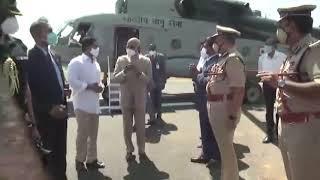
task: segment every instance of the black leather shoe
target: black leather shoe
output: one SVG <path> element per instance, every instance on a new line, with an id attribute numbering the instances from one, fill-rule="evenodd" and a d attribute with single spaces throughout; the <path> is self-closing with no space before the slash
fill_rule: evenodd
<path id="1" fill-rule="evenodd" d="M 105 164 L 102 162 L 98 162 L 100 161 L 96 160 L 90 163 L 86 163 L 87 168 L 90 169 L 96 169 L 105 168 Z"/>
<path id="2" fill-rule="evenodd" d="M 210 159 L 207 164 L 206 167 L 208 167 L 208 168 L 214 165 L 215 164 L 220 162 L 220 160 L 212 159 Z"/>
<path id="3" fill-rule="evenodd" d="M 153 120 L 148 120 L 148 123 L 147 121 L 146 125 L 150 125 L 150 126 L 155 124 L 155 121 Z"/>
<path id="4" fill-rule="evenodd" d="M 142 161 L 148 161 L 149 159 L 147 155 L 145 154 L 147 153 L 139 153 L 139 160 Z"/>
<path id="5" fill-rule="evenodd" d="M 84 163 L 76 160 L 75 163 L 76 169 L 78 172 L 81 171 L 87 171 L 87 170 Z"/>
<path id="6" fill-rule="evenodd" d="M 131 153 L 127 153 L 126 156 L 126 161 L 129 162 L 134 161 L 136 157 L 135 155 Z"/>
<path id="7" fill-rule="evenodd" d="M 196 158 L 191 158 L 191 162 L 196 163 L 205 164 L 209 162 L 209 159 L 206 159 L 202 156 L 200 156 Z"/>
<path id="8" fill-rule="evenodd" d="M 265 144 L 274 142 L 274 138 L 273 138 L 270 136 L 266 136 L 263 141 L 264 144 L 265 142 Z"/>

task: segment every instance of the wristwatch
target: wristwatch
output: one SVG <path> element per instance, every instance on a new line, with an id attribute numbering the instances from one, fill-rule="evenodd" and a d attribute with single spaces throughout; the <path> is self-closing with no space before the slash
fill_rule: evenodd
<path id="1" fill-rule="evenodd" d="M 286 84 L 285 80 L 283 79 L 279 79 L 277 82 L 277 86 L 280 88 L 284 88 L 284 87 Z"/>

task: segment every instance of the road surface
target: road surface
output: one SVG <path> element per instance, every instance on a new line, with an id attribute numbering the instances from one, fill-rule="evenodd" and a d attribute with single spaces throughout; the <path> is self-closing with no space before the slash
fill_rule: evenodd
<path id="1" fill-rule="evenodd" d="M 86 173 L 77 174 L 75 167 L 75 146 L 77 125 L 74 117 L 70 117 L 68 125 L 68 138 L 67 173 L 69 180 L 130 180 L 219 180 L 220 172 L 220 167 L 219 163 L 214 164 L 212 167 L 208 168 L 204 165 L 196 164 L 190 162 L 191 157 L 199 155 L 200 151 L 197 147 L 200 142 L 200 135 L 198 113 L 194 108 L 190 98 L 175 96 L 177 101 L 171 99 L 166 101 L 163 105 L 163 121 L 159 122 L 154 126 L 150 127 L 146 126 L 146 151 L 151 161 L 143 164 L 138 161 L 129 165 L 125 160 L 125 147 L 122 132 L 122 117 L 120 113 L 112 117 L 104 112 L 100 117 L 100 122 L 98 138 L 98 159 L 106 163 L 106 168 L 99 171 L 90 171 Z M 259 105 L 251 105 L 249 106 L 244 106 L 241 120 L 236 130 L 235 137 L 235 147 L 239 161 L 240 179 L 251 180 L 286 180 L 285 176 L 284 169 L 280 152 L 277 146 L 272 144 L 263 144 L 262 141 L 265 135 L 265 122 L 263 122 L 264 112 L 263 106 Z M 194 90 L 190 79 L 169 79 L 167 85 L 165 92 L 167 97 L 173 96 L 178 93 L 190 93 Z M 133 136 L 135 143 L 135 133 Z"/>

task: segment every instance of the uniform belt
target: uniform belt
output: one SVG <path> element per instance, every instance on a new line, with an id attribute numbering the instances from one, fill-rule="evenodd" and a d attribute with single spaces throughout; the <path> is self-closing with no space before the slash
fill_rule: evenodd
<path id="1" fill-rule="evenodd" d="M 213 95 L 209 93 L 207 97 L 208 101 L 215 102 L 223 101 L 225 98 L 225 96 L 227 100 L 231 100 L 233 96 L 231 95 L 233 94 L 227 94 L 229 95 L 223 94 L 217 94 Z"/>
<path id="2" fill-rule="evenodd" d="M 311 113 L 306 112 L 303 112 L 299 113 L 287 113 L 280 115 L 282 122 L 291 124 L 300 123 L 307 123 L 309 120 L 310 116 L 320 116 L 320 112 L 309 112 Z"/>

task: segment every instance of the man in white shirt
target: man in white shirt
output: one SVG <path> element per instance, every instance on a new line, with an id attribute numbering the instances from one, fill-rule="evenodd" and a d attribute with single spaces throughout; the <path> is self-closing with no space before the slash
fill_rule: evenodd
<path id="1" fill-rule="evenodd" d="M 99 53 L 99 48 L 96 41 L 94 38 L 87 37 L 82 40 L 82 54 L 72 59 L 68 66 L 68 80 L 73 92 L 73 104 L 78 125 L 76 145 L 76 167 L 77 171 L 82 171 L 87 169 L 85 168 L 92 169 L 103 168 L 105 167 L 103 163 L 97 160 L 97 139 L 99 120 L 99 115 L 100 111 L 99 104 L 99 95 L 103 90 L 103 86 L 101 82 L 100 75 L 101 72 L 100 67 L 96 59 Z M 84 162 L 86 162 L 86 167 L 84 166 Z"/>
<path id="2" fill-rule="evenodd" d="M 205 64 L 206 60 L 208 57 L 208 55 L 206 53 L 206 49 L 204 47 L 204 41 L 202 45 L 201 44 L 200 58 L 196 67 L 196 70 L 197 68 L 198 72 L 201 72 L 203 67 Z"/>
<path id="3" fill-rule="evenodd" d="M 258 63 L 258 71 L 259 73 L 266 72 L 278 73 L 280 69 L 281 65 L 282 65 L 286 58 L 286 55 L 276 50 L 276 41 L 272 39 L 268 39 L 265 44 L 264 51 L 265 53 L 260 56 Z M 274 131 L 275 129 L 277 133 L 277 126 L 279 117 L 276 114 L 276 125 L 275 127 L 274 118 L 274 106 L 276 95 L 276 89 L 272 87 L 266 83 L 263 83 L 263 92 L 265 100 L 266 110 L 267 133 L 267 136 L 264 138 L 263 143 L 269 143 L 274 142 Z"/>

